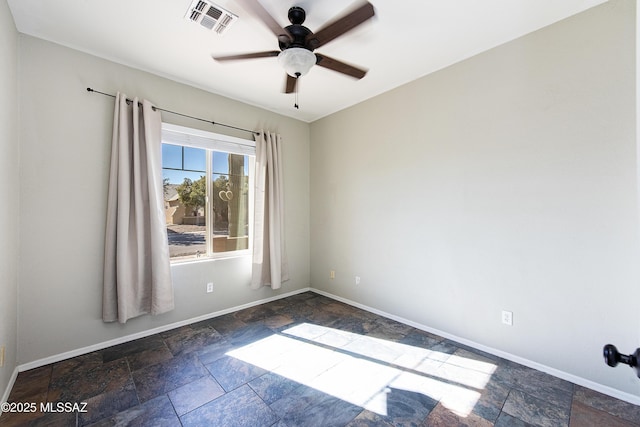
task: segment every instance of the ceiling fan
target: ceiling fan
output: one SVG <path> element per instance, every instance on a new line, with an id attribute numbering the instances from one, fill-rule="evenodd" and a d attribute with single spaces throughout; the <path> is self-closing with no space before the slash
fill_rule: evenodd
<path id="1" fill-rule="evenodd" d="M 280 50 L 221 56 L 212 56 L 215 61 L 224 61 L 250 59 L 269 57 L 276 57 L 287 73 L 284 93 L 291 93 L 295 91 L 298 79 L 306 74 L 314 64 L 359 79 L 365 77 L 366 71 L 319 53 L 313 53 L 314 50 L 341 36 L 374 16 L 375 12 L 373 6 L 368 2 L 364 3 L 340 18 L 326 25 L 315 33 L 303 26 L 306 16 L 305 10 L 297 6 L 291 7 L 288 12 L 288 19 L 292 24 L 283 28 L 264 8 L 257 0 L 244 0 L 243 4 L 257 17 L 276 35 Z"/>

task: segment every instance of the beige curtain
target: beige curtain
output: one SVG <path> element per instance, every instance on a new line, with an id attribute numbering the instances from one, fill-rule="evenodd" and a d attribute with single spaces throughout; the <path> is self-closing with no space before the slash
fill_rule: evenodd
<path id="1" fill-rule="evenodd" d="M 283 177 L 281 154 L 281 136 L 273 133 L 261 132 L 256 137 L 256 160 L 254 230 L 252 277 L 251 287 L 255 289 L 264 286 L 269 286 L 274 289 L 280 288 L 282 283 L 289 279 L 287 258 L 284 235 L 284 218 Z"/>
<path id="2" fill-rule="evenodd" d="M 145 314 L 159 314 L 173 309 L 174 305 L 164 207 L 161 165 L 161 119 L 159 111 L 155 111 L 151 103 L 145 100 L 139 102 L 137 97 L 127 105 L 126 95 L 117 93 L 115 105 L 105 243 L 103 306 L 103 321 L 108 322 L 118 321 L 124 324 L 128 319 Z"/>

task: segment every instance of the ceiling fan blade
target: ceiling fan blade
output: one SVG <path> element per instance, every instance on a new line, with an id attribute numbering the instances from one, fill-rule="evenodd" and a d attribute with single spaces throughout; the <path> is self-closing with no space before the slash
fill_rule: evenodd
<path id="1" fill-rule="evenodd" d="M 357 79 L 361 79 L 366 75 L 367 71 L 353 66 L 329 57 L 319 54 L 315 54 L 317 59 L 316 65 L 342 73 L 348 75 Z"/>
<path id="2" fill-rule="evenodd" d="M 342 35 L 361 24 L 375 15 L 374 8 L 368 1 L 361 6 L 330 24 L 327 25 L 315 33 L 307 35 L 306 46 L 312 50 L 321 46 Z"/>
<path id="3" fill-rule="evenodd" d="M 281 26 L 257 0 L 240 0 L 240 3 L 244 5 L 248 9 L 257 17 L 277 36 L 279 41 L 288 44 L 292 39 L 288 31 Z"/>
<path id="4" fill-rule="evenodd" d="M 259 52 L 243 54 L 239 54 L 220 56 L 211 56 L 214 60 L 218 61 L 237 60 L 250 59 L 279 56 L 280 51 L 266 51 L 264 52 Z"/>
<path id="5" fill-rule="evenodd" d="M 295 90 L 297 83 L 297 78 L 290 76 L 292 75 L 287 74 L 286 82 L 285 87 L 285 93 L 293 93 Z"/>

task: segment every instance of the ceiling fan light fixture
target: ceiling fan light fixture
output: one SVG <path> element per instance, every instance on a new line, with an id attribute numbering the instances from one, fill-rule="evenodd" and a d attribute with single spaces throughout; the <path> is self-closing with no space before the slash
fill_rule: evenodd
<path id="1" fill-rule="evenodd" d="M 296 47 L 292 47 L 284 50 L 278 55 L 278 60 L 281 65 L 290 76 L 298 78 L 305 75 L 316 62 L 316 55 L 308 49 Z"/>

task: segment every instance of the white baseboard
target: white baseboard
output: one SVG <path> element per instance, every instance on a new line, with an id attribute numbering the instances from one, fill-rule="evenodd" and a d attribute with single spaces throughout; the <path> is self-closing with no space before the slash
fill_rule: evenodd
<path id="1" fill-rule="evenodd" d="M 588 388 L 609 396 L 640 406 L 640 397 L 635 395 L 618 390 L 592 381 L 527 359 L 456 336 L 443 331 L 420 324 L 412 321 L 356 302 L 315 288 L 310 288 L 311 291 L 327 297 L 364 310 L 399 322 L 462 344 L 479 350 L 511 361 L 546 373 L 581 386 Z"/>
<path id="2" fill-rule="evenodd" d="M 309 291 L 312 291 L 310 287 L 305 288 L 248 303 L 185 320 L 114 339 L 51 356 L 23 364 L 18 366 L 17 371 L 21 372 L 82 355 L 149 336 L 191 324 L 206 320 L 237 311 L 288 297 Z"/>
<path id="3" fill-rule="evenodd" d="M 13 372 L 11 377 L 5 390 L 0 401 L 0 404 L 5 403 L 7 402 L 11 391 L 16 380 L 19 372 L 18 368 L 16 367 Z M 2 413 L 0 410 L 0 415 L 1 417 Z"/>

